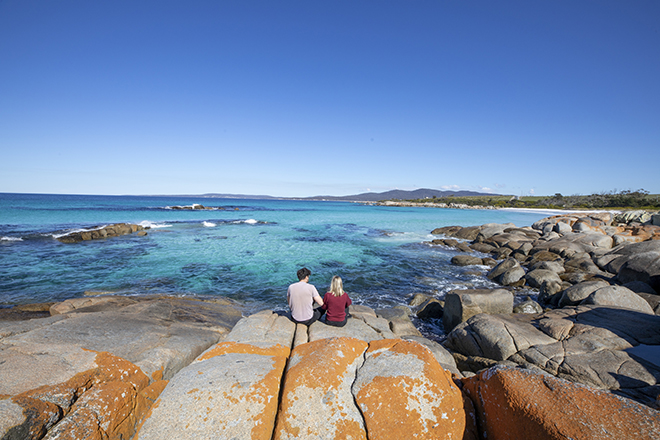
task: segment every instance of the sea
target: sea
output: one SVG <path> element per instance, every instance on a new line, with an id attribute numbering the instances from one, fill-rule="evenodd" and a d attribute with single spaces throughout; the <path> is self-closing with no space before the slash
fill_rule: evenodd
<path id="1" fill-rule="evenodd" d="M 491 223 L 513 223 L 519 227 L 528 226 L 549 214 L 541 211 L 481 210 L 379 206 L 348 202 L 260 199 L 236 199 L 178 196 L 109 196 L 0 193 L 0 307 L 12 307 L 19 304 L 59 301 L 91 294 L 112 292 L 121 295 L 166 294 L 180 296 L 223 297 L 237 301 L 244 306 L 247 314 L 263 309 L 286 310 L 286 292 L 288 284 L 297 281 L 296 271 L 303 266 L 312 270 L 311 280 L 322 296 L 334 275 L 341 276 L 346 290 L 355 304 L 366 305 L 375 309 L 408 304 L 413 295 L 421 293 L 440 299 L 453 289 L 488 288 L 497 286 L 482 275 L 488 269 L 483 266 L 456 267 L 449 262 L 458 251 L 430 243 L 432 229 L 452 225 L 470 226 Z M 149 228 L 146 236 L 132 235 L 68 244 L 58 241 L 57 236 L 119 222 L 134 223 Z M 426 334 L 443 337 L 442 325 L 436 320 L 416 320 L 415 324 Z M 532 291 L 516 291 L 518 301 L 537 294 Z M 176 209 L 196 204 L 212 208 L 208 210 Z"/>

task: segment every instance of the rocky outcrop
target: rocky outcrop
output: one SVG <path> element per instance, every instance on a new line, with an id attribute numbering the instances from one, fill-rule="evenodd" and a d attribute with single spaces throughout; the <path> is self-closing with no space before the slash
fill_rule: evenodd
<path id="1" fill-rule="evenodd" d="M 451 263 L 459 266 L 480 265 L 484 264 L 483 259 L 479 257 L 470 255 L 457 255 L 451 258 Z"/>
<path id="2" fill-rule="evenodd" d="M 57 240 L 64 243 L 79 243 L 77 242 L 109 238 L 131 234 L 137 232 L 139 236 L 143 236 L 147 235 L 146 228 L 140 225 L 123 223 L 118 223 L 105 226 L 101 226 L 81 231 L 72 232 L 64 235 L 58 236 Z"/>
<path id="3" fill-rule="evenodd" d="M 634 354 L 629 350 L 639 346 L 654 346 L 656 351 L 660 344 L 660 317 L 623 308 L 588 306 L 581 306 L 548 311 L 538 315 L 477 315 L 456 327 L 448 336 L 445 345 L 451 350 L 466 356 L 459 365 L 459 370 L 470 365 L 470 358 L 486 358 L 507 365 L 514 365 L 543 370 L 547 373 L 575 382 L 603 389 L 612 390 L 654 407 L 656 398 L 660 392 L 660 367 L 654 357 L 648 357 L 649 351 Z"/>
<path id="4" fill-rule="evenodd" d="M 123 296 L 69 300 L 64 304 L 52 306 L 54 316 L 28 320 L 0 320 L 0 385 L 1 407 L 10 415 L 0 423 L 0 437 L 9 439 L 72 438 L 131 438 L 139 421 L 147 412 L 169 379 L 211 345 L 217 343 L 240 318 L 240 309 L 229 301 L 207 302 L 165 297 L 128 298 Z"/>
<path id="5" fill-rule="evenodd" d="M 640 226 L 640 215 L 614 217 L 608 213 L 578 213 L 551 217 L 538 221 L 530 228 L 495 227 L 491 225 L 470 228 L 479 230 L 469 246 L 476 252 L 471 257 L 478 258 L 481 251 L 501 260 L 486 276 L 516 293 L 517 289 L 538 290 L 539 303 L 556 310 L 542 309 L 530 299 L 524 315 L 484 310 L 463 319 L 447 316 L 455 301 L 455 294 L 446 294 L 443 313 L 445 328 L 449 333 L 444 345 L 453 351 L 460 370 L 466 375 L 497 364 L 538 369 L 561 378 L 628 396 L 655 408 L 660 389 L 660 360 L 651 355 L 660 343 L 657 337 L 658 322 L 654 312 L 660 311 L 660 228 L 649 223 Z M 464 230 L 459 227 L 446 227 L 433 232 L 448 237 L 456 237 Z M 469 295 L 471 290 L 464 290 L 461 295 Z"/>
<path id="6" fill-rule="evenodd" d="M 591 293 L 582 303 L 600 306 L 615 306 L 638 311 L 645 313 L 653 314 L 654 312 L 652 308 L 646 300 L 628 288 L 621 286 L 612 285 L 600 288 Z"/>
<path id="7" fill-rule="evenodd" d="M 464 228 L 452 226 L 435 229 L 432 234 L 450 237 L 469 237 L 473 241 L 468 245 L 473 251 L 485 253 L 501 261 L 487 274 L 488 278 L 502 285 L 514 288 L 526 288 L 539 289 L 539 302 L 547 306 L 569 306 L 585 303 L 634 307 L 639 310 L 648 310 L 636 297 L 644 298 L 655 311 L 660 303 L 660 227 L 649 224 L 639 225 L 639 215 L 616 217 L 614 221 L 633 221 L 629 224 L 613 223 L 613 216 L 608 213 L 574 213 L 541 219 L 530 228 L 516 228 L 509 224 L 499 225 L 493 224 Z M 619 288 L 608 291 L 615 294 L 604 298 L 605 290 L 591 298 L 596 283 L 599 287 L 618 286 L 634 282 L 650 286 L 650 290 L 638 287 L 634 292 L 635 296 L 630 296 L 628 290 Z M 459 265 L 473 265 L 488 264 L 487 259 L 476 254 L 460 254 L 452 257 L 452 263 Z M 439 238 L 430 243 L 441 243 L 459 250 L 459 246 L 466 243 L 453 238 Z M 635 239 L 620 238 L 627 234 Z M 659 295 L 658 300 L 650 295 Z"/>
<path id="8" fill-rule="evenodd" d="M 637 432 L 656 434 L 658 413 L 633 401 L 518 368 L 490 370 L 463 380 L 450 353 L 440 345 L 418 335 L 396 336 L 393 323 L 408 317 L 409 309 L 400 307 L 375 311 L 363 306 L 352 306 L 347 326 L 338 329 L 319 322 L 309 327 L 295 324 L 284 314 L 264 311 L 239 319 L 240 309 L 228 302 L 208 302 L 165 297 L 133 298 L 105 296 L 73 300 L 51 306 L 52 317 L 0 322 L 0 394 L 0 437 L 10 439 L 162 439 L 233 438 L 237 439 L 344 438 L 362 439 L 403 438 L 436 439 L 549 438 L 555 431 L 580 434 L 607 430 L 618 438 L 646 438 Z M 486 362 L 489 356 L 507 364 L 551 371 L 555 367 L 563 378 L 572 369 L 590 377 L 608 381 L 608 370 L 599 366 L 616 360 L 619 388 L 609 388 L 625 394 L 634 385 L 637 395 L 652 397 L 657 374 L 639 351 L 625 357 L 626 351 L 660 343 L 659 317 L 621 309 L 582 306 L 534 315 L 476 315 L 453 330 L 450 339 L 463 330 L 469 337 L 451 339 L 458 344 L 472 339 L 472 346 L 452 348 L 470 353 L 470 363 Z M 603 421 L 591 408 L 597 399 L 605 413 L 624 411 L 617 419 Z M 587 431 L 563 431 L 573 426 L 588 425 Z M 556 420 L 558 407 L 561 411 L 561 424 Z M 641 315 L 634 321 L 624 314 Z M 583 357 L 595 350 L 596 357 Z M 532 437 L 514 437 L 521 433 Z"/>
<path id="9" fill-rule="evenodd" d="M 549 344 L 557 341 L 539 331 L 530 323 L 527 317 L 519 315 L 499 315 L 479 314 L 458 325 L 448 336 L 445 345 L 452 350 L 470 356 L 484 357 L 498 361 L 503 361 L 521 350 L 534 346 Z"/>
<path id="10" fill-rule="evenodd" d="M 301 430 L 316 430 L 329 438 L 347 433 L 356 433 L 345 412 L 351 404 L 355 423 L 366 433 L 365 419 L 356 404 L 351 388 L 369 345 L 381 341 L 395 340 L 414 351 L 432 365 L 433 374 L 460 374 L 450 353 L 441 346 L 420 336 L 417 330 L 404 332 L 409 341 L 402 340 L 391 330 L 396 322 L 410 322 L 409 313 L 402 309 L 382 309 L 379 314 L 364 306 L 352 306 L 350 322 L 342 329 L 318 323 L 313 328 L 294 324 L 288 317 L 265 311 L 240 319 L 241 310 L 234 304 L 224 300 L 206 301 L 164 297 L 131 297 L 101 296 L 73 299 L 50 306 L 51 316 L 26 321 L 19 319 L 0 321 L 0 395 L 0 437 L 10 439 L 40 438 L 57 439 L 202 438 L 219 435 L 229 438 L 288 438 Z M 323 409 L 315 419 L 319 426 L 305 425 L 302 415 Z M 341 365 L 327 359 L 349 359 L 341 381 Z M 452 382 L 445 380 L 445 386 L 453 386 L 446 393 L 460 393 Z M 418 422 L 413 410 L 408 417 L 410 427 Z M 328 383 L 335 383 L 334 394 L 329 394 Z M 301 404 L 305 396 L 317 405 Z M 315 377 L 322 382 L 298 383 Z M 48 307 L 30 307 L 42 314 Z M 467 415 L 460 413 L 455 416 L 465 422 Z M 15 315 L 21 319 L 24 310 Z"/>
<path id="11" fill-rule="evenodd" d="M 293 324 L 287 317 L 264 311 L 241 320 L 224 340 L 204 353 L 171 380 L 139 432 L 138 439 L 162 438 L 164 431 L 173 438 L 204 438 L 211 437 L 256 439 L 323 438 L 381 438 L 376 433 L 395 429 L 418 433 L 417 438 L 462 438 L 465 432 L 475 433 L 474 417 L 466 412 L 462 393 L 437 359 L 447 362 L 447 353 L 439 355 L 426 347 L 434 342 L 425 340 L 426 344 L 398 339 L 384 339 L 387 320 L 378 317 L 373 310 L 360 306 L 352 309 L 347 325 L 339 330 L 354 329 L 358 338 L 330 333 L 337 329 L 318 322 L 310 327 Z M 381 410 L 374 411 L 374 405 L 390 398 L 387 407 L 397 412 L 395 420 Z M 371 317 L 375 327 L 370 334 L 365 330 Z M 328 333 L 323 333 L 321 326 L 327 327 Z"/>

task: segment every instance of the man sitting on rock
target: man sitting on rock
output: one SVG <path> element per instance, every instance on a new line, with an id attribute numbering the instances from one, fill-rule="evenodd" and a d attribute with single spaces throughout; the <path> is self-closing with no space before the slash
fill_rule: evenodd
<path id="1" fill-rule="evenodd" d="M 289 285 L 287 293 L 287 299 L 289 307 L 291 311 L 291 318 L 293 322 L 303 324 L 309 326 L 320 318 L 324 312 L 318 308 L 314 309 L 313 305 L 314 301 L 321 306 L 324 304 L 323 301 L 314 285 L 309 284 L 309 278 L 311 271 L 304 267 L 297 271 L 297 275 L 299 282 Z"/>

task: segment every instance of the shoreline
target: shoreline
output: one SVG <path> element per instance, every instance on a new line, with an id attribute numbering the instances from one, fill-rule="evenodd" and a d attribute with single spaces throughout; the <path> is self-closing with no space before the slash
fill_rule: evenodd
<path id="1" fill-rule="evenodd" d="M 523 212 L 546 213 L 556 215 L 578 213 L 605 213 L 618 214 L 624 211 L 614 209 L 610 210 L 606 209 L 586 210 L 579 210 L 542 208 L 496 208 L 494 209 L 515 212 Z"/>
<path id="2" fill-rule="evenodd" d="M 636 211 L 657 212 L 654 210 L 638 209 L 630 208 L 629 210 L 613 209 L 587 209 L 583 210 L 577 209 L 537 208 L 496 207 L 491 205 L 470 205 L 459 203 L 452 203 L 448 204 L 442 203 L 425 203 L 402 201 L 389 201 L 379 202 L 357 201 L 353 203 L 374 206 L 409 207 L 432 208 L 448 209 L 481 210 L 491 210 L 515 212 L 522 212 L 548 214 L 556 215 L 576 213 L 600 213 L 605 212 L 613 214 L 619 214 L 626 211 Z"/>
<path id="3" fill-rule="evenodd" d="M 394 201 L 389 200 L 382 202 L 354 202 L 362 205 L 375 206 L 387 206 L 413 208 L 430 208 L 453 209 L 499 211 L 516 212 L 522 212 L 554 215 L 577 214 L 589 214 L 608 213 L 614 215 L 636 212 L 645 212 L 651 215 L 660 215 L 660 210 L 639 208 L 611 209 L 568 209 L 546 208 L 502 208 L 490 205 L 469 205 L 461 203 L 424 203 L 401 201 Z"/>

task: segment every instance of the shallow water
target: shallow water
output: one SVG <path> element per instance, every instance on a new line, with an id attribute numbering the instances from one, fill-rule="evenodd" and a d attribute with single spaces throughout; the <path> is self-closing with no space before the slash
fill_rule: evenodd
<path id="1" fill-rule="evenodd" d="M 85 291 L 111 291 L 126 294 L 166 293 L 180 295 L 218 295 L 241 301 L 252 311 L 264 308 L 281 309 L 286 308 L 286 286 L 296 280 L 295 271 L 304 265 L 312 271 L 311 281 L 322 295 L 333 275 L 341 275 L 353 302 L 376 308 L 407 303 L 413 293 L 425 293 L 440 298 L 454 288 L 495 286 L 477 273 L 480 267 L 458 268 L 448 262 L 457 251 L 424 243 L 434 238 L 430 233 L 434 228 L 455 224 L 463 226 L 511 222 L 519 226 L 529 225 L 547 214 L 525 212 L 365 206 L 356 203 L 173 197 L 92 196 L 0 194 L 0 306 L 37 302 L 56 301 L 83 296 Z M 73 244 L 62 244 L 54 238 L 71 230 L 85 229 L 117 222 L 136 223 L 151 227 L 146 238 L 133 235 Z M 172 206 L 189 206 L 195 203 L 220 208 L 216 210 L 174 210 Z M 429 331 L 442 332 L 432 323 L 417 323 Z"/>

